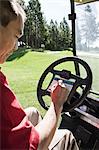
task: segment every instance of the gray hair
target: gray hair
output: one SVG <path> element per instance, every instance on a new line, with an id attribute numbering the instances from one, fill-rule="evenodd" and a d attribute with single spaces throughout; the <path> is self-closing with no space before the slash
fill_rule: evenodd
<path id="1" fill-rule="evenodd" d="M 10 22 L 17 19 L 17 18 L 19 15 L 22 19 L 23 23 L 24 23 L 26 19 L 26 15 L 24 10 L 23 9 L 16 0 L 0 0 L 0 25 L 4 26 L 5 28 L 9 23 Z"/>

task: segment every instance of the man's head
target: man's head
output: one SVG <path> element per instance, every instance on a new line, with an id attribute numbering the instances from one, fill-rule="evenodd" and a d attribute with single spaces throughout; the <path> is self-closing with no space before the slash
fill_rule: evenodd
<path id="1" fill-rule="evenodd" d="M 3 63 L 8 57 L 16 48 L 17 42 L 18 42 L 18 38 L 20 38 L 22 36 L 23 32 L 24 24 L 26 17 L 25 13 L 24 11 L 18 3 L 14 0 L 0 0 L 0 63 Z"/>

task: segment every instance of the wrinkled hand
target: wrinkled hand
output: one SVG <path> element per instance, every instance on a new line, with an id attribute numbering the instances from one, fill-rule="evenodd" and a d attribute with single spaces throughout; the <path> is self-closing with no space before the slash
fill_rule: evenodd
<path id="1" fill-rule="evenodd" d="M 66 101 L 68 97 L 69 93 L 69 91 L 66 87 L 66 85 L 62 82 L 64 81 L 60 80 L 52 86 L 51 91 L 51 96 L 53 103 L 59 106 L 63 106 L 63 105 Z"/>

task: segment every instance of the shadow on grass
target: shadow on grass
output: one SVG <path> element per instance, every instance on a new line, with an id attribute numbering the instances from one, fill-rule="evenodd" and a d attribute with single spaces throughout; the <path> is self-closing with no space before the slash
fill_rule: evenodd
<path id="1" fill-rule="evenodd" d="M 16 51 L 10 56 L 9 57 L 7 60 L 8 61 L 12 61 L 16 59 L 19 59 L 23 56 L 28 52 L 28 49 L 24 48 L 20 48 Z"/>

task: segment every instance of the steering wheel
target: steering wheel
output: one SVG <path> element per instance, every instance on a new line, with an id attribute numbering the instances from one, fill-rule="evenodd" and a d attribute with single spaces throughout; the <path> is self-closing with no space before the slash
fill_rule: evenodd
<path id="1" fill-rule="evenodd" d="M 73 110 L 73 109 L 81 104 L 87 95 L 91 87 L 92 81 L 92 72 L 89 66 L 86 62 L 81 59 L 77 57 L 64 57 L 54 62 L 45 70 L 41 76 L 39 81 L 38 83 L 37 90 L 37 94 L 38 100 L 42 107 L 46 110 L 48 110 L 49 106 L 45 103 L 44 98 L 44 96 L 50 96 L 50 91 L 49 93 L 48 89 L 55 77 L 55 76 L 59 76 L 60 79 L 66 80 L 68 81 L 73 80 L 73 83 L 72 88 L 69 94 L 68 99 L 64 104 L 63 108 L 63 112 L 65 112 Z M 68 70 L 64 69 L 60 71 L 61 70 L 56 70 L 55 67 L 65 62 L 73 62 L 74 64 L 77 63 L 83 67 L 86 73 L 86 77 L 83 78 L 79 75 L 77 75 Z M 53 76 L 52 77 L 47 88 L 43 88 L 43 83 L 46 77 L 49 73 Z M 83 90 L 81 92 L 79 95 L 79 88 Z"/>

